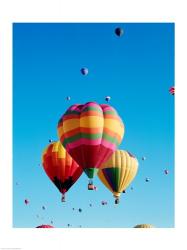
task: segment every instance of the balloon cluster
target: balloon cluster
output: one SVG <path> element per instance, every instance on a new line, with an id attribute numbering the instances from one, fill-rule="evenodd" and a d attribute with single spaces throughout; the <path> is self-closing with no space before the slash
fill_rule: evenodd
<path id="1" fill-rule="evenodd" d="M 93 183 L 94 176 L 97 175 L 101 181 L 113 194 L 116 199 L 114 203 L 118 204 L 120 195 L 129 185 L 136 175 L 138 167 L 138 161 L 133 155 L 126 151 L 120 150 L 116 150 L 122 141 L 124 134 L 124 125 L 116 110 L 111 106 L 107 104 L 99 104 L 95 102 L 90 102 L 80 105 L 73 105 L 69 107 L 59 120 L 57 128 L 59 139 L 59 141 L 53 142 L 51 139 L 51 142 L 44 151 L 42 157 L 42 162 L 45 172 L 58 189 L 62 195 L 62 202 L 65 202 L 65 194 L 79 178 L 83 172 L 89 177 L 88 190 L 97 190 Z"/>

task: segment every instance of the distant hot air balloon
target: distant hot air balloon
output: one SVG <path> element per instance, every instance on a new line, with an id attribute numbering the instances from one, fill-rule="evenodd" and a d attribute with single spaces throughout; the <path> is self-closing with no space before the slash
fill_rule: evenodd
<path id="1" fill-rule="evenodd" d="M 27 199 L 25 199 L 24 202 L 27 206 L 29 204 L 29 200 Z"/>
<path id="2" fill-rule="evenodd" d="M 108 103 L 109 102 L 111 98 L 110 96 L 106 96 L 105 99 Z"/>
<path id="3" fill-rule="evenodd" d="M 124 30 L 122 28 L 118 27 L 115 29 L 115 34 L 120 37 L 124 34 Z"/>
<path id="4" fill-rule="evenodd" d="M 151 180 L 148 178 L 146 178 L 145 181 L 148 182 Z"/>
<path id="5" fill-rule="evenodd" d="M 143 155 L 142 160 L 145 161 L 146 159 L 145 155 L 144 157 Z"/>
<path id="6" fill-rule="evenodd" d="M 124 134 L 124 126 L 122 121 L 115 110 L 115 109 L 108 105 L 104 104 L 100 105 L 94 102 L 89 102 L 83 105 L 74 105 L 69 108 L 59 121 L 58 126 L 58 134 L 61 142 L 68 152 L 72 157 L 84 170 L 90 180 L 88 188 L 93 190 L 94 186 L 92 180 L 94 176 L 98 171 L 102 163 L 106 161 L 112 154 L 116 149 L 121 142 Z"/>
<path id="7" fill-rule="evenodd" d="M 123 190 L 122 193 L 126 193 L 126 190 Z"/>
<path id="8" fill-rule="evenodd" d="M 42 206 L 42 209 L 45 210 L 45 206 Z"/>
<path id="9" fill-rule="evenodd" d="M 66 99 L 68 101 L 70 101 L 71 97 L 69 96 L 67 96 Z"/>
<path id="10" fill-rule="evenodd" d="M 54 141 L 51 139 L 49 139 L 49 143 L 52 143 Z"/>
<path id="11" fill-rule="evenodd" d="M 59 141 L 51 144 L 47 146 L 47 147 L 43 153 L 42 160 L 44 169 L 46 173 L 51 180 L 56 186 L 62 194 L 62 201 L 65 201 L 65 194 L 77 180 L 79 178 L 83 171 L 81 167 L 76 163 L 64 148 Z"/>
<path id="12" fill-rule="evenodd" d="M 89 206 L 92 207 L 92 204 L 90 202 Z"/>
<path id="13" fill-rule="evenodd" d="M 116 199 L 115 198 L 115 203 L 118 204 L 120 195 L 129 185 L 132 181 L 136 175 L 138 168 L 138 162 L 137 160 L 133 155 L 126 151 L 120 150 L 116 150 L 113 154 L 109 159 L 109 160 L 102 164 L 101 167 L 100 171 L 98 173 L 99 178 L 102 182 L 113 194 Z"/>
<path id="14" fill-rule="evenodd" d="M 175 87 L 173 85 L 171 88 L 170 86 L 169 92 L 171 95 L 175 95 Z"/>
<path id="15" fill-rule="evenodd" d="M 154 228 L 154 226 L 150 224 L 141 224 L 134 226 L 134 228 Z"/>
<path id="16" fill-rule="evenodd" d="M 77 210 L 80 212 L 82 212 L 82 209 L 80 208 Z"/>
<path id="17" fill-rule="evenodd" d="M 83 75 L 87 75 L 88 73 L 88 68 L 81 68 L 81 72 Z"/>
<path id="18" fill-rule="evenodd" d="M 169 170 L 165 169 L 164 172 L 167 176 L 169 174 Z"/>
<path id="19" fill-rule="evenodd" d="M 53 226 L 49 225 L 41 225 L 39 226 L 35 227 L 37 228 L 55 228 Z"/>
<path id="20" fill-rule="evenodd" d="M 102 201 L 101 204 L 103 205 L 107 205 L 107 201 Z"/>

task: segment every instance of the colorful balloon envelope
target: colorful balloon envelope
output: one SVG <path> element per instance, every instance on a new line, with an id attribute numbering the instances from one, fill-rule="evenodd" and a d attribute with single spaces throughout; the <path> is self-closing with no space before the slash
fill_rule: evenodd
<path id="1" fill-rule="evenodd" d="M 154 228 L 154 226 L 150 224 L 141 224 L 134 226 L 134 228 Z"/>
<path id="2" fill-rule="evenodd" d="M 102 165 L 100 170 L 98 173 L 99 178 L 104 185 L 111 191 L 116 199 L 115 202 L 117 204 L 119 203 L 119 199 L 120 195 L 129 185 L 135 177 L 137 173 L 138 167 L 138 162 L 137 160 L 133 155 L 126 151 L 120 150 L 116 150 L 113 154 L 108 161 L 103 164 Z"/>
<path id="3" fill-rule="evenodd" d="M 171 87 L 170 87 L 169 91 L 171 95 L 175 95 L 175 87 L 173 86 Z"/>
<path id="4" fill-rule="evenodd" d="M 81 175 L 83 171 L 81 167 L 76 163 L 64 148 L 59 141 L 58 142 L 54 142 L 47 146 L 43 153 L 42 160 L 43 166 L 46 173 L 51 180 L 56 186 L 62 194 L 62 201 L 65 201 L 65 194 L 77 180 Z"/>
<path id="5" fill-rule="evenodd" d="M 53 226 L 49 225 L 41 225 L 39 226 L 35 227 L 37 228 L 55 228 Z"/>
<path id="6" fill-rule="evenodd" d="M 66 149 L 73 158 L 84 170 L 84 171 L 91 180 L 89 184 L 93 184 L 92 179 L 99 169 L 103 162 L 107 161 L 108 159 L 116 149 L 121 142 L 124 134 L 124 126 L 122 121 L 113 107 L 105 104 L 100 105 L 94 102 L 88 102 L 87 104 L 81 105 L 76 104 L 70 107 L 62 117 L 59 121 L 58 126 L 58 134 L 61 142 Z"/>

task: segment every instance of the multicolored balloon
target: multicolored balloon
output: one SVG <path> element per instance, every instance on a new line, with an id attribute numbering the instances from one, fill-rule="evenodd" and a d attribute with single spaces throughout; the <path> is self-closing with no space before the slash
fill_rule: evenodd
<path id="1" fill-rule="evenodd" d="M 81 167 L 76 163 L 64 148 L 59 141 L 58 142 L 54 142 L 47 146 L 47 147 L 44 151 L 42 157 L 42 163 L 45 171 L 48 176 L 51 180 L 56 186 L 62 194 L 62 201 L 65 201 L 65 194 L 77 180 L 81 175 L 83 171 Z"/>
<path id="2" fill-rule="evenodd" d="M 171 95 L 175 95 L 175 87 L 173 85 L 171 88 L 170 86 L 169 92 Z"/>
<path id="3" fill-rule="evenodd" d="M 88 102 L 87 104 L 81 105 L 76 104 L 70 107 L 66 112 L 61 118 L 58 123 L 58 134 L 61 142 L 68 152 L 77 163 L 82 167 L 89 178 L 92 179 L 99 169 L 102 163 L 106 161 L 112 154 L 114 152 L 121 142 L 124 134 L 124 127 L 123 123 L 121 119 L 113 107 L 105 104 L 100 105 L 94 102 Z"/>
<path id="4" fill-rule="evenodd" d="M 141 224 L 134 226 L 134 228 L 155 228 L 153 225 L 149 224 Z"/>
<path id="5" fill-rule="evenodd" d="M 120 150 L 116 150 L 113 154 L 108 161 L 102 164 L 99 173 L 98 171 L 98 176 L 101 181 L 113 194 L 116 199 L 115 198 L 115 203 L 118 204 L 120 195 L 129 185 L 135 177 L 137 173 L 138 167 L 138 161 L 133 155 L 126 151 Z"/>
<path id="6" fill-rule="evenodd" d="M 49 225 L 41 225 L 39 226 L 35 227 L 37 228 L 55 228 L 53 226 Z"/>

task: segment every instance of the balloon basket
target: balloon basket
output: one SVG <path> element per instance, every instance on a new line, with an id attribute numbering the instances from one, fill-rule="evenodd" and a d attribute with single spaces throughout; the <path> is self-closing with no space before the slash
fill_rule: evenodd
<path id="1" fill-rule="evenodd" d="M 66 202 L 65 197 L 65 195 L 62 195 L 61 202 Z"/>
<path id="2" fill-rule="evenodd" d="M 119 204 L 119 198 L 116 198 L 115 200 L 115 204 Z"/>
<path id="3" fill-rule="evenodd" d="M 88 184 L 88 190 L 94 190 L 94 185 L 92 184 Z"/>

